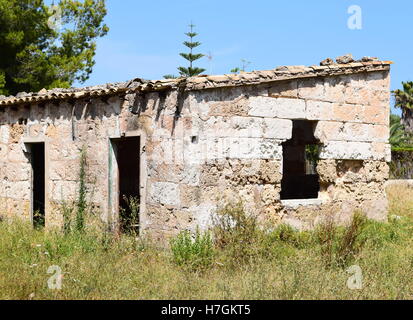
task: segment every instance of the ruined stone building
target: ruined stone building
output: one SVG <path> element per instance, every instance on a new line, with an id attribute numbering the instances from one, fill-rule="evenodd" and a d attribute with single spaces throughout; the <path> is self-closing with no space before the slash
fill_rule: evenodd
<path id="1" fill-rule="evenodd" d="M 85 146 L 87 181 L 90 199 L 104 223 L 117 227 L 124 195 L 139 198 L 139 224 L 141 232 L 149 232 L 160 238 L 172 235 L 183 229 L 207 228 L 213 214 L 225 203 L 241 199 L 247 212 L 257 214 L 266 221 L 291 224 L 299 228 L 309 228 L 323 216 L 332 212 L 338 220 L 345 220 L 358 208 L 372 218 L 385 220 L 387 203 L 383 185 L 388 177 L 388 163 L 390 159 L 389 132 L 390 94 L 389 72 L 391 63 L 368 58 L 343 64 L 326 62 L 321 66 L 294 66 L 237 74 L 154 81 L 136 79 L 129 82 L 77 89 L 57 89 L 30 94 L 22 93 L 14 97 L 0 97 L 0 214 L 4 217 L 20 217 L 33 220 L 34 211 L 43 216 L 47 227 L 62 224 L 62 213 L 58 206 L 62 200 L 75 199 L 79 186 L 79 161 L 81 150 Z"/>

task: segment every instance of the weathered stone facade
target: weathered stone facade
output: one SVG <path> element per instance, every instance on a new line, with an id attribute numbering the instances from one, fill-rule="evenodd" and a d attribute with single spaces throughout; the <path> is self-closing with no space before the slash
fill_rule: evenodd
<path id="1" fill-rule="evenodd" d="M 224 201 L 241 198 L 248 210 L 268 221 L 289 223 L 299 228 L 309 227 L 328 213 L 333 213 L 340 220 L 345 220 L 357 209 L 361 209 L 374 219 L 385 219 L 387 206 L 384 185 L 388 177 L 389 143 L 390 85 L 389 81 L 390 63 L 367 59 L 358 62 L 307 67 L 282 67 L 272 70 L 221 76 L 202 76 L 186 79 L 154 81 L 135 80 L 130 82 L 83 89 L 59 89 L 31 94 L 20 94 L 16 97 L 0 97 L 0 210 L 3 215 L 30 218 L 32 214 L 32 172 L 28 147 L 30 143 L 45 142 L 45 207 L 46 227 L 63 223 L 61 213 L 55 208 L 61 200 L 75 197 L 78 186 L 79 155 L 82 146 L 87 146 L 87 167 L 89 190 L 93 190 L 93 202 L 104 221 L 115 225 L 118 218 L 117 177 L 116 158 L 111 141 L 132 136 L 140 136 L 140 230 L 150 232 L 158 238 L 172 235 L 183 229 L 207 228 L 211 221 L 211 216 Z M 293 120 L 310 120 L 315 122 L 314 136 L 320 143 L 321 150 L 317 170 L 319 176 L 320 190 L 318 199 L 305 201 L 297 200 L 281 201 L 280 195 L 283 172 L 283 143 L 292 138 Z"/>

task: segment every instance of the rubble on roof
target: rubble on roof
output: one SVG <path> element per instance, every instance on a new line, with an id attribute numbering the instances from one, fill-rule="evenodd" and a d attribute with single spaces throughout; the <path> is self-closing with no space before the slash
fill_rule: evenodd
<path id="1" fill-rule="evenodd" d="M 320 62 L 320 66 L 325 66 L 332 65 L 334 64 L 334 60 L 330 58 L 326 58 L 326 59 Z"/>
<path id="2" fill-rule="evenodd" d="M 0 95 L 0 106 L 8 106 L 12 105 L 36 103 L 58 100 L 81 99 L 81 98 L 105 96 L 117 94 L 126 94 L 140 91 L 145 92 L 165 90 L 171 89 L 179 87 L 185 90 L 200 90 L 213 88 L 249 85 L 300 78 L 316 77 L 386 70 L 389 70 L 390 61 L 380 61 L 374 57 L 363 57 L 362 59 L 355 61 L 350 53 L 336 58 L 336 63 L 330 58 L 323 60 L 319 66 L 281 66 L 271 70 L 247 72 L 242 72 L 239 74 L 215 75 L 204 75 L 188 78 L 167 79 L 150 81 L 137 78 L 127 82 L 111 83 L 91 87 L 62 89 L 58 88 L 50 90 L 43 89 L 36 93 L 19 93 L 15 96 L 6 97 Z"/>
<path id="3" fill-rule="evenodd" d="M 347 55 L 340 56 L 336 58 L 336 62 L 339 64 L 346 64 L 354 62 L 354 60 L 352 54 L 345 54 Z"/>

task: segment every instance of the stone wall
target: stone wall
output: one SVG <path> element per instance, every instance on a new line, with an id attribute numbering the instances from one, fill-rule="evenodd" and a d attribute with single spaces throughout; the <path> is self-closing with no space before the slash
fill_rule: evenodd
<path id="1" fill-rule="evenodd" d="M 16 215 L 30 219 L 31 183 L 31 170 L 25 142 L 46 141 L 46 226 L 61 225 L 62 215 L 58 208 L 61 201 L 75 198 L 78 186 L 79 155 L 83 145 L 87 147 L 87 161 L 88 185 L 95 208 L 103 221 L 116 225 L 117 213 L 113 182 L 110 138 L 134 135 L 142 136 L 141 191 L 141 218 L 142 230 L 160 238 L 171 236 L 183 229 L 207 228 L 218 207 L 228 201 L 243 200 L 248 212 L 258 214 L 264 221 L 285 222 L 301 228 L 311 227 L 320 217 L 331 211 L 341 220 L 347 219 L 355 209 L 360 208 L 376 219 L 386 219 L 386 203 L 384 184 L 388 176 L 387 162 L 391 159 L 388 141 L 389 98 L 389 70 L 322 77 L 311 77 L 251 85 L 195 90 L 172 89 L 155 92 L 137 92 L 102 98 L 82 98 L 69 101 L 14 106 L 0 109 L 0 213 L 10 216 Z M 280 199 L 282 172 L 282 143 L 291 138 L 294 119 L 318 120 L 315 135 L 322 144 L 321 159 L 318 165 L 321 187 L 319 203 L 305 206 L 285 206 Z"/>

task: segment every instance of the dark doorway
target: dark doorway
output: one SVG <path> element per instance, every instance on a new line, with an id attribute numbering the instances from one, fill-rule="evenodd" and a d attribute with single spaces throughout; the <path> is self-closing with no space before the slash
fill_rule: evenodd
<path id="1" fill-rule="evenodd" d="M 318 193 L 320 189 L 319 181 L 319 177 L 316 170 L 316 165 L 318 160 L 319 148 L 319 142 L 314 136 L 314 132 L 317 121 L 294 120 L 292 138 L 283 144 L 283 174 L 281 196 L 281 200 L 306 199 L 314 199 L 318 198 Z"/>
<path id="2" fill-rule="evenodd" d="M 122 232 L 130 232 L 139 233 L 139 215 L 140 193 L 140 137 L 128 137 L 125 138 L 113 140 L 118 168 L 119 216 L 120 228 Z"/>
<path id="3" fill-rule="evenodd" d="M 35 227 L 45 227 L 45 147 L 44 143 L 34 143 L 30 145 L 31 156 L 32 176 L 32 209 L 33 223 Z"/>

